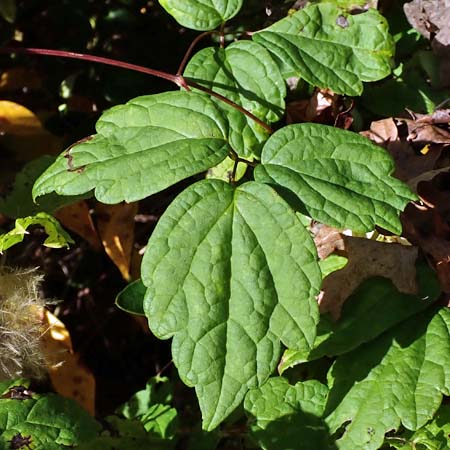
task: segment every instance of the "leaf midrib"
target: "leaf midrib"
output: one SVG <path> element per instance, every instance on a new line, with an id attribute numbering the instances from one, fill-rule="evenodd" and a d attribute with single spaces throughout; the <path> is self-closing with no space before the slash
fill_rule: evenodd
<path id="1" fill-rule="evenodd" d="M 299 52 L 304 52 L 303 47 L 299 46 L 292 42 L 291 38 L 305 39 L 309 42 L 313 42 L 330 44 L 334 46 L 339 46 L 345 49 L 349 49 L 361 51 L 368 52 L 374 55 L 380 55 L 391 56 L 391 52 L 388 50 L 372 50 L 369 48 L 364 48 L 356 46 L 347 45 L 343 43 L 325 39 L 321 38 L 316 38 L 308 36 L 302 35 L 297 35 L 293 33 L 284 32 L 284 31 L 263 30 L 259 34 L 263 35 L 268 34 L 279 36 L 286 40 L 297 47 Z M 362 26 L 358 25 L 360 28 Z"/>
<path id="2" fill-rule="evenodd" d="M 345 186 L 333 183 L 329 180 L 315 176 L 310 173 L 304 173 L 296 170 L 290 167 L 280 165 L 276 164 L 264 164 L 264 166 L 270 168 L 271 165 L 277 168 L 281 168 L 286 171 L 291 172 L 296 175 L 297 175 L 307 184 L 309 188 L 315 192 L 323 198 L 326 198 L 306 181 L 308 178 L 319 181 L 325 184 L 327 184 L 334 188 L 338 187 L 340 190 L 344 190 L 349 193 L 356 194 L 361 197 L 374 201 L 395 209 L 399 209 L 396 206 L 389 203 L 385 200 L 382 200 L 367 196 L 360 192 L 352 190 Z M 328 198 L 326 200 L 354 214 L 353 212 L 347 209 L 341 204 L 338 205 Z M 358 183 L 371 185 L 371 182 L 363 182 L 358 180 L 357 179 Z M 411 200 L 407 197 L 403 197 L 396 193 L 394 194 L 406 200 Z M 382 182 L 386 186 L 391 187 L 388 183 Z M 374 174 L 379 181 L 381 179 Z M 368 166 L 362 165 L 363 167 L 368 168 Z M 299 198 L 304 201 L 300 196 Z"/>

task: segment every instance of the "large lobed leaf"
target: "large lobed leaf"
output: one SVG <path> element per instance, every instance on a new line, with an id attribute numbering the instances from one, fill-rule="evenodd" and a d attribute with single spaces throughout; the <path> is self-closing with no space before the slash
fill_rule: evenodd
<path id="1" fill-rule="evenodd" d="M 391 430 L 397 430 L 401 423 L 407 430 L 417 430 L 433 417 L 442 401 L 442 395 L 450 395 L 450 312 L 446 307 L 438 310 L 434 309 L 426 314 L 417 315 L 370 343 L 360 347 L 356 350 L 339 358 L 333 366 L 329 375 L 331 386 L 326 412 L 326 421 L 333 433 L 346 423 L 344 435 L 337 441 L 339 448 L 351 450 L 358 448 L 367 450 L 378 449 L 383 442 L 385 433 Z"/>
<path id="2" fill-rule="evenodd" d="M 277 66 L 268 52 L 263 46 L 251 41 L 241 41 L 230 45 L 225 49 L 212 47 L 201 50 L 190 61 L 184 72 L 184 76 L 228 98 L 253 114 L 264 122 L 271 123 L 280 120 L 285 109 L 284 98 L 286 94 L 285 83 Z M 221 101 L 216 101 L 218 107 L 224 110 L 230 124 L 230 144 L 241 157 L 260 157 L 261 144 L 269 137 L 269 132 L 260 125 L 234 108 Z"/>
<path id="3" fill-rule="evenodd" d="M 388 32 L 387 22 L 378 11 L 371 9 L 362 14 L 352 15 L 330 3 L 310 4 L 292 15 L 253 35 L 253 39 L 266 47 L 276 58 L 285 76 L 298 75 L 314 86 L 331 89 L 337 93 L 351 95 L 360 95 L 363 89 L 362 81 L 376 81 L 389 75 L 391 71 L 390 65 L 394 50 L 394 43 Z"/>
<path id="4" fill-rule="evenodd" d="M 251 181 L 236 188 L 219 180 L 206 180 L 193 185 L 179 195 L 161 218 L 150 240 L 142 265 L 142 280 L 148 288 L 144 306 L 151 330 L 163 340 L 173 336 L 172 355 L 185 384 L 195 386 L 203 416 L 203 427 L 212 430 L 240 404 L 249 388 L 261 385 L 275 369 L 280 354 L 280 340 L 287 346 L 312 346 L 314 339 L 318 313 L 315 297 L 319 289 L 321 278 L 314 245 L 308 233 L 293 211 L 271 187 Z"/>
<path id="5" fill-rule="evenodd" d="M 370 231 L 377 225 L 398 234 L 402 233 L 399 215 L 409 201 L 416 198 L 407 186 L 391 176 L 394 166 L 391 156 L 384 150 L 358 134 L 324 125 L 304 123 L 284 127 L 272 135 L 266 143 L 262 151 L 261 164 L 255 170 L 255 180 L 280 185 L 295 193 L 302 202 L 309 216 L 323 223 L 340 228 L 348 228 L 360 232 Z"/>
<path id="6" fill-rule="evenodd" d="M 198 30 L 211 30 L 219 26 L 237 14 L 242 6 L 244 0 L 159 0 L 160 4 L 165 8 L 167 12 L 173 16 L 177 22 L 186 27 Z"/>
<path id="7" fill-rule="evenodd" d="M 91 139 L 74 146 L 59 156 L 55 162 L 36 182 L 33 188 L 33 198 L 55 191 L 61 195 L 74 195 L 83 194 L 94 189 L 96 198 L 101 202 L 110 204 L 122 201 L 132 202 L 146 197 L 162 190 L 189 176 L 199 173 L 219 163 L 227 156 L 229 147 L 227 143 L 228 125 L 222 113 L 208 97 L 190 92 L 169 92 L 135 98 L 126 104 L 114 107 L 103 114 L 96 125 L 98 134 Z"/>

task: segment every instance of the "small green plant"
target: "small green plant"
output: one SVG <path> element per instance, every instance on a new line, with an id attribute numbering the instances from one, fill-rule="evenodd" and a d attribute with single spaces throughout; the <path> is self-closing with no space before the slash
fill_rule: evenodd
<path id="1" fill-rule="evenodd" d="M 310 123 L 278 126 L 285 113 L 286 79 L 297 76 L 311 86 L 329 89 L 345 96 L 361 96 L 364 82 L 378 81 L 390 74 L 394 45 L 383 16 L 372 8 L 358 15 L 332 2 L 315 2 L 256 32 L 239 32 L 231 44 L 224 46 L 224 25 L 244 8 L 241 0 L 160 0 L 161 5 L 184 27 L 219 35 L 219 46 L 202 49 L 191 57 L 192 45 L 175 75 L 121 64 L 174 82 L 182 90 L 139 97 L 105 112 L 96 124 L 97 133 L 70 147 L 36 180 L 32 194 L 38 204 L 49 195 L 72 196 L 92 194 L 100 201 L 108 204 L 141 200 L 185 179 L 212 169 L 213 175 L 186 188 L 167 209 L 150 237 L 140 273 L 146 290 L 144 300 L 134 297 L 143 287 L 135 285 L 130 310 L 146 314 L 151 331 L 162 340 L 172 338 L 172 357 L 183 382 L 195 388 L 202 414 L 204 430 L 213 431 L 242 404 L 250 418 L 252 437 L 265 449 L 310 448 L 375 449 L 382 447 L 387 433 L 402 426 L 412 432 L 420 429 L 434 416 L 449 389 L 450 312 L 430 306 L 439 294 L 433 274 L 418 265 L 419 295 L 400 294 L 390 281 L 379 279 L 366 281 L 348 301 L 338 325 L 319 317 L 317 300 L 323 277 L 314 243 L 305 225 L 305 217 L 336 227 L 364 234 L 378 226 L 394 234 L 401 234 L 400 212 L 417 196 L 404 184 L 392 176 L 393 160 L 384 150 L 358 134 L 329 126 Z M 297 364 L 306 364 L 323 357 L 338 357 L 328 373 L 328 384 L 311 379 L 291 386 L 285 378 L 271 376 Z M 64 56 L 64 52 L 31 49 L 27 52 Z M 120 65 L 104 58 L 88 57 L 92 61 Z M 123 294 L 117 302 L 127 310 L 127 301 Z M 383 309 L 384 314 L 373 321 L 370 315 Z M 409 443 L 409 436 L 395 442 Z"/>
<path id="2" fill-rule="evenodd" d="M 105 418 L 103 427 L 74 401 L 52 393 L 40 394 L 33 391 L 27 379 L 16 379 L 0 383 L 0 449 L 13 449 L 54 450 L 77 447 L 83 450 L 114 449 L 132 450 L 146 448 L 173 449 L 175 444 L 174 433 L 178 413 L 170 405 L 172 398 L 171 387 L 166 377 L 156 377 L 149 380 L 145 389 L 138 392 L 117 409 L 116 413 Z"/>

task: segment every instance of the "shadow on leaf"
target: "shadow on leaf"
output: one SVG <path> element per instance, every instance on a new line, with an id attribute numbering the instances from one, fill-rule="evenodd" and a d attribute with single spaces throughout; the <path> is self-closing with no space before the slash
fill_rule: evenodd
<path id="1" fill-rule="evenodd" d="M 286 415 L 276 420 L 270 422 L 263 428 L 254 424 L 251 428 L 251 435 L 264 450 L 337 450 L 338 448 L 332 441 L 328 426 L 322 418 L 312 414 L 300 411 L 293 414 Z M 257 421 L 252 416 L 249 422 Z"/>

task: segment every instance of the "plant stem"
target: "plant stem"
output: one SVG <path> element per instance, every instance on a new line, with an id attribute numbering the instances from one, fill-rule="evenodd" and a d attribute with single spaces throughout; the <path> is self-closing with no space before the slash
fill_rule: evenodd
<path id="1" fill-rule="evenodd" d="M 173 360 L 171 359 L 169 362 L 160 369 L 158 370 L 157 375 L 157 376 L 161 376 L 163 372 L 164 372 L 173 364 Z"/>
<path id="2" fill-rule="evenodd" d="M 126 69 L 151 75 L 171 81 L 181 87 L 184 87 L 180 76 L 171 74 L 137 65 L 128 63 L 121 61 L 104 57 L 97 56 L 67 51 L 59 50 L 36 48 L 17 48 L 5 47 L 0 49 L 0 53 L 9 53 L 32 54 L 50 56 L 82 60 L 97 63 L 103 64 Z"/>
<path id="3" fill-rule="evenodd" d="M 446 103 L 450 102 L 450 98 L 448 98 L 436 106 L 435 107 L 434 109 L 435 111 L 443 107 Z"/>
<path id="4" fill-rule="evenodd" d="M 242 158 L 232 149 L 230 149 L 230 155 L 229 155 L 232 160 L 238 163 L 239 162 L 240 162 L 252 167 L 256 167 L 259 163 L 258 161 L 252 161 Z"/>
<path id="5" fill-rule="evenodd" d="M 193 81 L 186 79 L 180 74 L 175 75 L 165 72 L 113 59 L 80 53 L 59 50 L 36 48 L 26 48 L 4 47 L 0 49 L 0 53 L 14 54 L 12 53 L 32 54 L 76 59 L 103 64 L 139 72 L 165 79 L 174 83 L 185 90 L 190 91 L 190 87 L 194 87 L 226 103 L 239 111 L 257 123 L 270 133 L 273 133 L 270 126 L 258 118 L 249 111 L 232 101 L 208 88 L 202 86 Z"/>
<path id="6" fill-rule="evenodd" d="M 202 33 L 195 38 L 191 43 L 186 52 L 183 58 L 177 71 L 177 75 L 182 75 L 182 74 L 190 56 L 191 55 L 193 50 L 198 43 L 200 41 L 205 37 L 209 35 L 217 34 L 217 32 L 215 31 L 207 31 L 203 33 Z"/>
<path id="7" fill-rule="evenodd" d="M 224 36 L 225 23 L 222 23 L 221 27 L 220 28 L 220 47 L 222 50 L 225 46 L 225 34 Z"/>
<path id="8" fill-rule="evenodd" d="M 257 123 L 267 131 L 271 134 L 273 131 L 271 127 L 267 124 L 254 115 L 249 111 L 237 104 L 231 100 L 214 91 L 199 84 L 189 79 L 185 79 L 186 83 L 190 86 L 209 94 L 210 95 L 217 98 L 227 104 L 236 109 Z"/>

